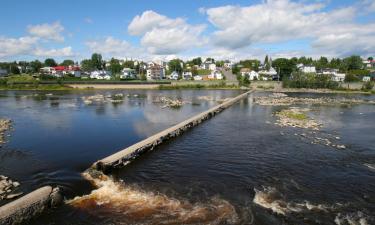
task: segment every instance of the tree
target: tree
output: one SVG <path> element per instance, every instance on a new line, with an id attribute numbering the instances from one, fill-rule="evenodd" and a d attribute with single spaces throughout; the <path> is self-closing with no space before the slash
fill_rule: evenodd
<path id="1" fill-rule="evenodd" d="M 260 61 L 258 60 L 241 60 L 239 63 L 240 66 L 241 64 L 243 68 L 249 68 L 253 70 L 258 71 L 260 65 Z"/>
<path id="2" fill-rule="evenodd" d="M 43 65 L 42 62 L 41 62 L 38 60 L 33 60 L 35 61 L 31 61 L 30 64 L 31 67 L 33 72 L 35 73 L 38 72 Z"/>
<path id="3" fill-rule="evenodd" d="M 191 61 L 193 65 L 201 65 L 202 64 L 202 60 L 201 57 L 197 57 L 197 58 L 192 59 L 192 61 Z"/>
<path id="4" fill-rule="evenodd" d="M 170 60 L 168 63 L 168 66 L 170 71 L 175 71 L 179 73 L 180 75 L 182 72 L 182 60 L 178 59 L 172 59 L 174 60 Z"/>
<path id="5" fill-rule="evenodd" d="M 328 67 L 328 63 L 329 63 L 327 58 L 322 56 L 322 58 L 321 56 L 319 60 L 317 60 L 317 62 L 315 64 L 316 68 L 319 69 L 327 68 Z"/>
<path id="6" fill-rule="evenodd" d="M 370 61 L 373 61 L 373 57 L 371 56 L 372 57 L 368 57 L 369 62 Z"/>
<path id="7" fill-rule="evenodd" d="M 44 65 L 48 67 L 53 67 L 57 66 L 57 64 L 54 59 L 50 58 L 48 58 L 44 61 Z"/>
<path id="8" fill-rule="evenodd" d="M 267 54 L 264 61 L 265 68 L 266 70 L 270 70 L 271 65 L 270 64 L 269 59 Z"/>
<path id="9" fill-rule="evenodd" d="M 81 61 L 81 69 L 84 71 L 91 71 L 95 69 L 93 65 L 91 60 L 89 59 L 85 59 Z"/>
<path id="10" fill-rule="evenodd" d="M 69 66 L 74 65 L 74 61 L 69 59 L 64 60 L 60 65 L 63 66 Z"/>
<path id="11" fill-rule="evenodd" d="M 102 55 L 97 53 L 93 53 L 91 57 L 91 61 L 93 68 L 100 70 L 103 69 L 103 62 Z"/>
<path id="12" fill-rule="evenodd" d="M 110 70 L 112 74 L 119 74 L 121 71 L 122 70 L 122 66 L 120 64 L 119 60 L 114 58 L 111 58 L 110 63 L 109 70 Z"/>
<path id="13" fill-rule="evenodd" d="M 288 77 L 290 76 L 292 72 L 296 70 L 296 66 L 293 61 L 289 60 L 285 58 L 279 58 L 273 61 L 273 65 L 279 73 L 279 75 L 281 79 L 284 77 Z"/>
<path id="14" fill-rule="evenodd" d="M 14 64 L 10 66 L 10 73 L 13 74 L 20 74 L 20 71 L 17 65 L 18 64 Z"/>
<path id="15" fill-rule="evenodd" d="M 361 69 L 363 66 L 362 60 L 360 56 L 356 56 L 354 55 L 346 58 L 344 58 L 343 62 L 346 70 L 352 70 Z"/>

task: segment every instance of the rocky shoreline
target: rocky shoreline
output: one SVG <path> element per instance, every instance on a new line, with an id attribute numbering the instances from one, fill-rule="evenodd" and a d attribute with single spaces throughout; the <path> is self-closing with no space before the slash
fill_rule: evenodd
<path id="1" fill-rule="evenodd" d="M 0 148 L 5 142 L 5 132 L 10 129 L 11 125 L 11 120 L 7 119 L 0 119 Z"/>
<path id="2" fill-rule="evenodd" d="M 22 192 L 16 192 L 17 189 L 20 185 L 20 183 L 16 181 L 13 181 L 9 178 L 5 176 L 1 175 L 0 176 L 0 200 L 12 199 L 17 197 L 23 194 Z"/>

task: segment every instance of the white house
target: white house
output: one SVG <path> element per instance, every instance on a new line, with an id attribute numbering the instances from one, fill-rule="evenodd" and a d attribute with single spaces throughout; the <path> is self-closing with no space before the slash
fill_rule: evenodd
<path id="1" fill-rule="evenodd" d="M 190 79 L 194 76 L 192 76 L 192 72 L 188 71 L 186 71 L 182 73 L 182 78 L 186 80 L 192 80 Z"/>
<path id="2" fill-rule="evenodd" d="M 273 80 L 276 76 L 277 78 L 277 73 L 275 69 L 273 67 L 269 67 L 271 68 L 267 71 L 268 70 L 263 70 L 259 71 L 259 79 L 262 80 L 262 79 L 265 80 Z"/>
<path id="3" fill-rule="evenodd" d="M 199 75 L 197 75 L 192 78 L 195 80 L 203 80 L 203 77 Z"/>
<path id="4" fill-rule="evenodd" d="M 223 76 L 221 72 L 216 70 L 214 71 L 212 71 L 211 74 L 208 75 L 208 79 L 215 79 L 219 80 L 223 79 Z"/>
<path id="5" fill-rule="evenodd" d="M 297 67 L 301 72 L 306 73 L 316 73 L 316 69 L 315 66 L 307 66 L 302 64 L 298 64 Z"/>
<path id="6" fill-rule="evenodd" d="M 122 71 L 122 74 L 120 75 L 120 79 L 135 79 L 137 76 L 134 69 L 126 68 L 125 67 Z"/>
<path id="7" fill-rule="evenodd" d="M 332 81 L 343 82 L 345 79 L 346 74 L 342 73 L 335 73 L 331 74 L 332 78 L 331 76 Z"/>
<path id="8" fill-rule="evenodd" d="M 90 77 L 91 79 L 106 80 L 110 80 L 111 78 L 111 73 L 109 71 L 101 70 L 95 70 L 90 73 Z"/>
<path id="9" fill-rule="evenodd" d="M 362 79 L 363 82 L 367 82 L 371 81 L 371 80 L 370 76 L 364 76 Z"/>
<path id="10" fill-rule="evenodd" d="M 249 80 L 259 80 L 259 73 L 255 72 L 257 71 L 252 71 L 247 75 L 249 76 Z"/>
<path id="11" fill-rule="evenodd" d="M 174 80 L 178 80 L 179 76 L 178 72 L 177 71 L 173 71 L 168 77 L 169 79 Z"/>
<path id="12" fill-rule="evenodd" d="M 215 71 L 216 69 L 216 65 L 213 60 L 206 60 L 205 62 L 201 64 L 201 68 L 207 70 Z"/>

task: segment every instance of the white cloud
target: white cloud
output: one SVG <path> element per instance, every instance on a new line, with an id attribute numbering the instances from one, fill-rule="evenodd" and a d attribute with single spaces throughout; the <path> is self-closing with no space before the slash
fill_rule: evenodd
<path id="1" fill-rule="evenodd" d="M 31 37 L 25 36 L 27 37 L 14 38 L 0 37 L 0 58 L 17 55 L 28 55 L 33 50 L 34 46 L 38 41 L 38 37 Z"/>
<path id="2" fill-rule="evenodd" d="M 75 55 L 72 50 L 72 47 L 68 46 L 69 47 L 66 47 L 58 49 L 48 49 L 36 48 L 33 53 L 33 55 L 37 56 L 50 57 L 70 57 Z"/>
<path id="3" fill-rule="evenodd" d="M 55 22 L 51 24 L 46 23 L 37 25 L 29 25 L 27 28 L 28 32 L 32 35 L 38 37 L 48 40 L 58 41 L 59 42 L 63 42 L 64 40 L 64 38 L 61 33 L 64 31 L 64 27 L 59 23 L 61 22 Z"/>
<path id="4" fill-rule="evenodd" d="M 87 17 L 84 19 L 84 23 L 85 22 L 89 24 L 92 24 L 93 22 L 93 20 L 91 18 Z"/>
<path id="5" fill-rule="evenodd" d="M 327 51 L 334 55 L 361 54 L 369 54 L 375 52 L 374 26 L 374 23 L 366 24 L 358 24 L 354 20 L 359 10 L 354 6 L 326 11 L 323 3 L 306 4 L 302 2 L 294 2 L 287 0 L 269 0 L 259 4 L 243 7 L 231 5 L 206 9 L 207 18 L 217 29 L 212 35 L 212 41 L 216 46 L 225 47 L 229 49 L 238 49 L 257 44 L 272 43 L 276 44 L 281 42 L 302 39 L 309 39 L 313 40 L 311 46 L 315 52 L 319 51 L 323 54 Z"/>
<path id="6" fill-rule="evenodd" d="M 134 57 L 141 54 L 142 52 L 141 50 L 136 48 L 126 41 L 125 40 L 121 40 L 111 37 L 107 37 L 101 40 L 90 41 L 86 42 L 86 44 L 90 50 L 90 51 L 100 53 L 106 55 L 110 57 Z"/>
<path id="7" fill-rule="evenodd" d="M 178 18 L 172 19 L 152 11 L 146 11 L 141 14 L 134 17 L 128 27 L 129 33 L 133 35 L 142 35 L 141 41 L 141 45 L 147 49 L 149 53 L 154 54 L 166 55 L 178 53 L 191 48 L 201 46 L 205 39 L 200 36 L 205 29 L 205 25 L 190 25 L 182 18 Z"/>

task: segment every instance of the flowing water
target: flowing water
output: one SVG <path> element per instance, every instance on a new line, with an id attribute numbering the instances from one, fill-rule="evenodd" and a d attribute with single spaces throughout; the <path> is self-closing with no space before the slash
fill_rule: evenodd
<path id="1" fill-rule="evenodd" d="M 217 100 L 238 95 L 239 91 L 104 91 L 100 92 L 54 92 L 52 96 L 34 92 L 0 92 L 0 116 L 12 119 L 14 124 L 7 142 L 0 150 L 0 173 L 19 181 L 24 192 L 48 184 L 59 185 L 67 198 L 66 205 L 49 212 L 34 220 L 31 224 L 375 224 L 375 121 L 375 104 L 317 105 L 298 105 L 311 109 L 307 114 L 324 125 L 317 132 L 299 128 L 277 126 L 275 113 L 292 106 L 264 106 L 254 103 L 254 96 L 264 95 L 268 93 L 255 93 L 214 117 L 173 140 L 163 144 L 110 176 L 103 176 L 95 179 L 83 172 L 95 161 L 157 132 L 218 104 Z M 124 102 L 97 102 L 86 104 L 82 97 L 96 94 L 109 95 L 124 93 Z M 374 101 L 375 97 L 368 95 L 349 95 L 303 94 L 293 93 L 288 96 L 313 98 L 324 97 L 339 99 L 344 97 Z M 183 99 L 186 103 L 180 108 L 166 108 L 156 100 L 161 96 Z M 314 140 L 329 140 L 330 144 Z M 341 149 L 334 146 L 346 146 Z"/>

